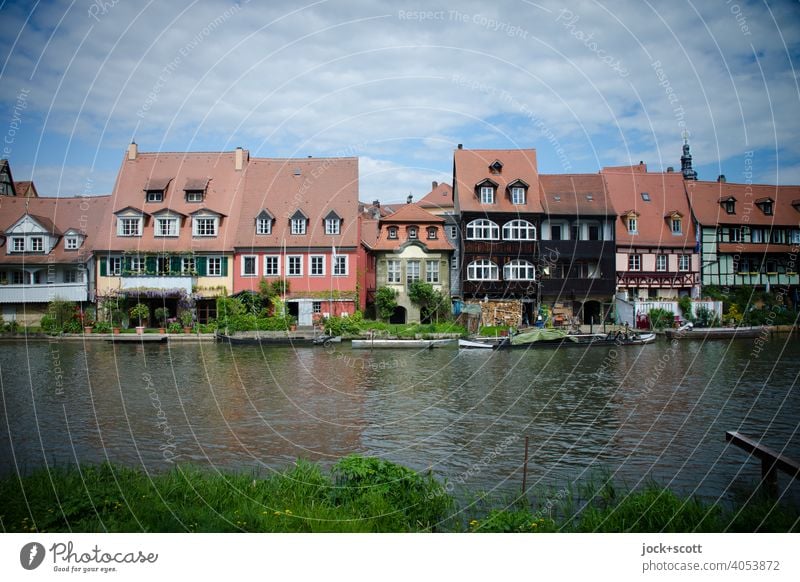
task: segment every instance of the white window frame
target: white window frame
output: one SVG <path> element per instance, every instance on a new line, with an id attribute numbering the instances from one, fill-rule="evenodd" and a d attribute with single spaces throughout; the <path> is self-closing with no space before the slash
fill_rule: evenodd
<path id="1" fill-rule="evenodd" d="M 401 284 L 401 261 L 396 259 L 387 259 L 387 284 Z"/>
<path id="2" fill-rule="evenodd" d="M 325 219 L 325 235 L 340 235 L 340 219 L 331 218 L 329 219 Z"/>
<path id="3" fill-rule="evenodd" d="M 303 255 L 286 255 L 286 268 L 285 272 L 287 277 L 303 277 Z M 299 267 L 299 271 L 292 268 L 295 266 Z"/>
<path id="4" fill-rule="evenodd" d="M 425 281 L 430 284 L 440 284 L 440 266 L 438 260 L 427 260 L 425 270 L 426 272 L 425 277 Z"/>
<path id="5" fill-rule="evenodd" d="M 25 237 L 12 237 L 11 241 L 12 243 L 11 248 L 11 252 L 25 252 Z"/>
<path id="6" fill-rule="evenodd" d="M 492 186 L 480 186 L 480 204 L 494 204 L 495 200 L 495 188 Z"/>
<path id="7" fill-rule="evenodd" d="M 751 237 L 751 243 L 763 243 L 765 238 L 764 234 L 764 230 L 759 228 L 752 228 L 750 233 Z M 797 242 L 800 243 L 800 230 L 792 231 L 797 233 Z"/>
<path id="8" fill-rule="evenodd" d="M 790 240 L 791 244 L 795 245 L 800 244 L 800 229 L 792 229 L 790 232 Z"/>
<path id="9" fill-rule="evenodd" d="M 64 271 L 64 283 L 83 283 L 82 272 L 78 269 L 72 269 Z"/>
<path id="10" fill-rule="evenodd" d="M 123 266 L 123 258 L 118 256 L 109 257 L 108 262 L 107 276 L 119 276 L 122 274 Z"/>
<path id="11" fill-rule="evenodd" d="M 671 218 L 671 230 L 672 234 L 677 235 L 682 235 L 682 218 Z"/>
<path id="12" fill-rule="evenodd" d="M 743 233 L 741 227 L 731 227 L 729 230 L 729 238 L 730 242 L 742 242 L 743 238 Z"/>
<path id="13" fill-rule="evenodd" d="M 467 240 L 499 240 L 500 236 L 500 227 L 494 222 L 487 219 L 475 219 L 467 224 Z"/>
<path id="14" fill-rule="evenodd" d="M 297 219 L 291 219 L 291 235 L 306 235 L 306 230 L 307 220 L 304 218 Z"/>
<path id="15" fill-rule="evenodd" d="M 225 259 L 222 257 L 207 257 L 207 276 L 216 277 L 222 276 L 222 261 Z"/>
<path id="16" fill-rule="evenodd" d="M 268 218 L 258 218 L 256 226 L 256 235 L 272 235 L 272 219 Z"/>
<path id="17" fill-rule="evenodd" d="M 218 226 L 219 218 L 210 216 L 198 216 L 193 218 L 193 237 L 216 237 L 218 234 Z M 206 225 L 211 224 L 213 232 L 207 232 L 201 233 L 201 224 Z"/>
<path id="18" fill-rule="evenodd" d="M 79 246 L 78 236 L 67 236 L 65 239 L 65 250 L 78 250 Z"/>
<path id="19" fill-rule="evenodd" d="M 130 271 L 134 274 L 142 274 L 146 272 L 146 262 L 144 256 L 131 256 L 131 267 Z"/>
<path id="20" fill-rule="evenodd" d="M 637 272 L 641 271 L 641 258 L 642 260 L 641 254 L 633 253 L 634 254 L 629 254 L 628 259 L 628 270 L 633 272 Z"/>
<path id="21" fill-rule="evenodd" d="M 258 256 L 250 254 L 251 255 L 241 255 L 241 264 L 240 268 L 242 277 L 258 277 Z M 253 272 L 250 273 L 246 272 L 246 266 L 250 260 L 252 260 Z"/>
<path id="22" fill-rule="evenodd" d="M 665 254 L 656 254 L 656 272 L 666 272 L 668 269 L 668 256 Z"/>
<path id="23" fill-rule="evenodd" d="M 514 259 L 505 265 L 503 270 L 504 274 L 504 280 L 511 281 L 535 281 L 535 268 L 532 262 L 522 259 Z"/>
<path id="24" fill-rule="evenodd" d="M 503 240 L 522 241 L 528 240 L 535 241 L 536 239 L 536 227 L 529 221 L 522 219 L 515 219 L 504 224 L 502 230 Z"/>
<path id="25" fill-rule="evenodd" d="M 633 217 L 627 217 L 627 229 L 630 234 L 638 234 L 638 217 L 631 216 Z"/>
<path id="26" fill-rule="evenodd" d="M 332 256 L 332 272 L 333 276 L 338 277 L 343 277 L 348 276 L 349 270 L 349 266 L 348 255 L 338 254 Z"/>
<path id="27" fill-rule="evenodd" d="M 517 186 L 511 188 L 511 203 L 515 205 L 522 205 L 526 204 L 525 188 Z"/>
<path id="28" fill-rule="evenodd" d="M 395 226 L 392 226 L 387 228 L 387 238 L 391 240 L 397 240 L 399 237 L 399 228 Z"/>
<path id="29" fill-rule="evenodd" d="M 200 190 L 187 190 L 185 195 L 186 199 L 186 202 L 191 203 L 198 203 L 203 201 L 204 197 L 204 192 Z M 199 195 L 199 198 L 196 198 L 196 195 Z"/>
<path id="30" fill-rule="evenodd" d="M 31 252 L 44 252 L 44 238 L 40 236 L 30 237 L 30 242 Z"/>
<path id="31" fill-rule="evenodd" d="M 281 272 L 281 261 L 279 255 L 265 255 L 264 258 L 263 269 L 264 277 L 276 277 L 280 276 Z"/>
<path id="32" fill-rule="evenodd" d="M 175 237 L 179 236 L 178 218 L 174 217 L 156 217 L 154 226 L 155 230 L 155 237 Z M 175 228 L 167 228 L 167 234 L 164 234 L 162 227 L 165 225 L 171 225 Z"/>
<path id="33" fill-rule="evenodd" d="M 413 283 L 420 280 L 421 276 L 421 261 L 417 259 L 406 260 L 406 286 L 409 286 Z"/>
<path id="34" fill-rule="evenodd" d="M 118 228 L 117 232 L 118 236 L 127 237 L 137 237 L 142 235 L 142 224 L 143 220 L 142 217 L 118 217 Z M 135 226 L 135 228 L 126 228 L 130 226 L 131 227 Z"/>
<path id="35" fill-rule="evenodd" d="M 691 270 L 691 256 L 688 254 L 682 254 L 678 256 L 678 272 L 687 272 Z"/>
<path id="36" fill-rule="evenodd" d="M 164 198 L 164 191 L 160 190 L 151 190 L 146 192 L 146 202 L 151 203 L 158 203 L 163 202 Z"/>
<path id="37" fill-rule="evenodd" d="M 309 276 L 314 277 L 318 277 L 325 276 L 325 255 L 309 255 Z M 315 262 L 317 263 L 316 267 L 318 267 L 319 272 L 315 272 Z"/>
<path id="38" fill-rule="evenodd" d="M 490 260 L 486 259 L 481 259 L 470 262 L 467 268 L 467 279 L 470 281 L 495 281 L 499 280 L 499 269 L 497 264 Z"/>
<path id="39" fill-rule="evenodd" d="M 196 271 L 196 257 L 181 257 L 181 274 L 190 274 Z"/>
<path id="40" fill-rule="evenodd" d="M 456 240 L 458 237 L 458 227 L 453 225 L 448 225 L 447 227 L 448 231 L 448 235 L 450 239 Z"/>
<path id="41" fill-rule="evenodd" d="M 426 228 L 426 236 L 427 240 L 437 240 L 438 238 L 438 230 L 436 227 L 430 226 Z"/>
<path id="42" fill-rule="evenodd" d="M 418 238 L 418 228 L 415 226 L 410 226 L 412 227 L 408 227 L 407 231 L 409 240 L 410 239 L 417 240 Z"/>

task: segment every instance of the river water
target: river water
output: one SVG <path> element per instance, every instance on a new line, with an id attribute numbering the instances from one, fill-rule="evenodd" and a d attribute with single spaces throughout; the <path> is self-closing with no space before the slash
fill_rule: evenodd
<path id="1" fill-rule="evenodd" d="M 608 473 L 618 482 L 634 488 L 651 478 L 684 494 L 693 493 L 707 500 L 726 499 L 750 489 L 759 475 L 759 463 L 724 442 L 725 430 L 739 430 L 796 459 L 800 458 L 800 394 L 796 388 L 800 371 L 800 341 L 794 337 L 774 336 L 761 351 L 751 340 L 669 343 L 663 339 L 650 346 L 542 351 L 352 350 L 347 343 L 328 349 L 181 343 L 143 345 L 37 341 L 0 344 L 0 474 L 26 473 L 38 467 L 109 461 L 156 472 L 168 470 L 176 460 L 219 469 L 254 470 L 264 474 L 302 457 L 329 465 L 350 452 L 381 456 L 449 479 L 459 489 L 514 493 L 521 487 L 525 436 L 529 437 L 528 484 L 558 488 Z M 797 485 L 780 478 L 789 498 L 798 499 Z"/>

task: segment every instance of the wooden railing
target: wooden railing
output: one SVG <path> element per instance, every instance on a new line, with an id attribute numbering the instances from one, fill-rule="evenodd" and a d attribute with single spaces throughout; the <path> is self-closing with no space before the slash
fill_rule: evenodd
<path id="1" fill-rule="evenodd" d="M 753 439 L 734 431 L 727 431 L 725 437 L 728 442 L 742 449 L 761 460 L 761 472 L 763 485 L 772 493 L 777 493 L 777 470 L 783 471 L 795 479 L 800 478 L 800 464 L 793 460 L 772 450 Z"/>

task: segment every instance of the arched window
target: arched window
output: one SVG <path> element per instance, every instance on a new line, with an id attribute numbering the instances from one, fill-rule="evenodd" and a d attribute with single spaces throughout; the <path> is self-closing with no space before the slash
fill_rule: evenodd
<path id="1" fill-rule="evenodd" d="M 499 276 L 498 266 L 493 262 L 486 259 L 472 261 L 468 266 L 467 273 L 468 280 L 474 281 L 489 280 L 498 280 Z"/>
<path id="2" fill-rule="evenodd" d="M 531 262 L 520 259 L 510 261 L 504 267 L 504 279 L 511 281 L 531 281 L 535 280 L 535 270 L 534 266 Z"/>
<path id="3" fill-rule="evenodd" d="M 502 231 L 504 240 L 536 240 L 536 229 L 534 225 L 526 220 L 519 219 L 507 222 L 503 227 Z"/>
<path id="4" fill-rule="evenodd" d="M 467 239 L 474 240 L 499 240 L 499 228 L 497 224 L 487 219 L 476 219 L 467 224 Z"/>

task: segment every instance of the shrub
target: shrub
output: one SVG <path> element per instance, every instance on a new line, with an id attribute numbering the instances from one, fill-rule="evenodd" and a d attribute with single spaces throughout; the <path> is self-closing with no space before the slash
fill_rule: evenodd
<path id="1" fill-rule="evenodd" d="M 679 306 L 683 315 L 683 319 L 691 321 L 693 319 L 692 308 L 692 299 L 687 295 L 683 295 L 685 296 L 680 297 L 678 303 Z"/>
<path id="2" fill-rule="evenodd" d="M 48 333 L 57 333 L 61 331 L 61 326 L 59 326 L 56 320 L 53 316 L 48 313 L 42 317 L 40 322 L 40 326 L 42 330 Z"/>
<path id="3" fill-rule="evenodd" d="M 183 329 L 183 326 L 178 322 L 172 322 L 168 327 L 167 331 L 171 334 L 178 334 L 182 333 Z"/>
<path id="4" fill-rule="evenodd" d="M 143 326 L 149 317 L 150 313 L 149 308 L 146 304 L 141 303 L 137 303 L 134 307 L 130 309 L 129 313 L 131 318 L 137 321 L 139 326 Z"/>
<path id="5" fill-rule="evenodd" d="M 666 327 L 672 327 L 674 323 L 674 314 L 668 310 L 660 308 L 655 308 L 650 310 L 648 314 L 651 328 L 660 330 Z"/>
<path id="6" fill-rule="evenodd" d="M 83 330 L 83 326 L 79 318 L 74 318 L 65 323 L 62 328 L 63 332 L 67 333 L 78 334 L 82 333 Z"/>
<path id="7" fill-rule="evenodd" d="M 363 321 L 363 317 L 360 311 L 356 311 L 352 316 L 345 317 L 333 316 L 323 319 L 322 322 L 326 333 L 330 335 L 336 336 L 348 334 L 351 335 L 356 335 L 361 333 L 361 325 Z"/>
<path id="8" fill-rule="evenodd" d="M 380 318 L 388 321 L 394 313 L 397 306 L 397 292 L 393 289 L 385 286 L 378 289 L 376 293 L 375 304 L 377 311 L 377 316 Z"/>
<path id="9" fill-rule="evenodd" d="M 194 317 L 191 311 L 187 309 L 182 312 L 180 316 L 180 323 L 185 327 L 191 327 L 193 323 Z"/>
<path id="10" fill-rule="evenodd" d="M 719 320 L 715 312 L 705 306 L 700 306 L 697 310 L 695 321 L 698 327 L 711 327 L 719 325 Z M 732 306 L 733 309 L 736 306 Z"/>
<path id="11" fill-rule="evenodd" d="M 99 321 L 94 324 L 93 329 L 94 333 L 110 333 L 112 330 L 111 324 L 107 322 Z"/>
<path id="12" fill-rule="evenodd" d="M 161 326 L 164 326 L 166 321 L 170 315 L 169 309 L 165 307 L 159 307 L 154 310 L 154 316 Z"/>

